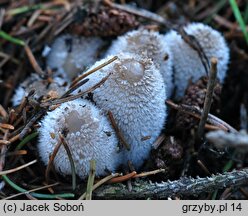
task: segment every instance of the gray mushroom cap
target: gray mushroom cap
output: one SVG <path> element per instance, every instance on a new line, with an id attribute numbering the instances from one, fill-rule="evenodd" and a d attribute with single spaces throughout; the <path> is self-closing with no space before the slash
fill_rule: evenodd
<path id="1" fill-rule="evenodd" d="M 190 79 L 194 82 L 202 76 L 206 75 L 206 72 L 197 51 L 193 49 L 190 45 L 186 43 L 178 33 L 174 31 L 171 31 L 165 35 L 165 40 L 170 47 L 173 55 L 174 78 L 174 82 L 176 89 L 176 99 L 180 99 L 184 94 L 186 88 Z M 226 75 L 229 59 L 229 49 L 226 43 L 224 38 L 221 33 L 208 26 L 201 23 L 191 23 L 184 28 L 187 34 L 192 35 L 196 38 L 203 50 L 206 56 L 209 60 L 209 62 L 212 57 L 216 57 L 218 61 L 217 70 L 218 70 L 217 77 L 221 83 L 223 82 Z"/>
<path id="2" fill-rule="evenodd" d="M 89 66 L 94 63 L 98 58 L 99 51 L 104 44 L 103 40 L 97 37 L 80 37 L 67 34 L 57 37 L 51 46 L 51 48 L 47 55 L 47 66 L 53 70 L 57 71 L 57 73 L 62 74 L 69 80 L 71 80 L 81 72 L 85 70 Z"/>
<path id="3" fill-rule="evenodd" d="M 131 160 L 136 169 L 140 168 L 144 161 L 149 158 L 149 154 L 155 141 L 158 137 L 165 123 L 165 120 L 167 115 L 165 103 L 166 95 L 166 86 L 160 73 L 150 58 L 142 57 L 135 54 L 126 53 L 118 54 L 118 59 L 112 63 L 87 77 L 90 79 L 81 89 L 83 91 L 89 88 L 97 83 L 108 74 L 112 73 L 104 84 L 92 92 L 93 94 L 93 99 L 97 106 L 106 112 L 111 111 L 116 122 L 126 141 L 131 147 L 131 151 L 123 150 L 123 157 L 124 155 L 123 163 L 127 164 L 127 160 Z M 91 68 L 95 68 L 114 56 L 110 56 L 94 64 Z M 143 139 L 148 136 L 148 139 Z"/>
<path id="4" fill-rule="evenodd" d="M 28 95 L 31 90 L 35 90 L 33 97 L 37 100 L 44 96 L 58 97 L 62 95 L 66 90 L 67 89 L 67 85 L 65 80 L 59 77 L 55 77 L 50 84 L 47 80 L 41 79 L 39 75 L 34 73 L 33 73 L 22 82 L 17 88 L 13 97 L 12 98 L 12 104 L 15 106 L 19 105 L 24 97 Z"/>
<path id="5" fill-rule="evenodd" d="M 173 85 L 172 84 L 172 69 L 173 57 L 169 46 L 164 39 L 164 36 L 157 32 L 141 29 L 137 30 L 131 31 L 123 35 L 118 37 L 112 44 L 108 50 L 105 55 L 116 55 L 122 52 L 125 53 L 132 53 L 147 57 L 151 59 L 162 75 L 163 78 L 166 85 L 167 96 L 170 97 L 172 90 Z"/>
<path id="6" fill-rule="evenodd" d="M 41 159 L 47 165 L 49 161 L 49 158 L 53 152 L 55 147 L 59 141 L 59 133 L 64 133 L 65 138 L 71 151 L 76 170 L 78 176 L 83 179 L 88 176 L 90 168 L 90 160 L 93 159 L 96 161 L 96 175 L 98 176 L 107 175 L 107 171 L 114 172 L 121 162 L 118 152 L 118 141 L 114 131 L 105 115 L 89 101 L 81 99 L 75 100 L 61 104 L 58 108 L 48 113 L 41 122 L 39 130 L 39 139 L 38 148 Z M 62 174 L 67 175 L 71 175 L 71 168 L 68 156 L 63 146 L 61 146 L 55 158 L 54 163 L 55 169 Z"/>

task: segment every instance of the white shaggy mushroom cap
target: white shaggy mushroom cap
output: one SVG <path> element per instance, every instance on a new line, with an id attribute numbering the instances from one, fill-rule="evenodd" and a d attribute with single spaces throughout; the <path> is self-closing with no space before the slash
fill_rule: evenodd
<path id="1" fill-rule="evenodd" d="M 165 104 L 166 94 L 166 88 L 162 76 L 154 64 L 151 59 L 150 59 L 133 54 L 118 54 L 118 59 L 105 67 L 87 77 L 89 80 L 86 84 L 82 86 L 81 90 L 87 89 L 100 81 L 104 77 L 111 72 L 112 73 L 103 85 L 93 91 L 93 99 L 96 105 L 107 112 L 107 111 L 111 111 L 116 122 L 126 141 L 131 147 L 131 151 L 122 150 L 124 158 L 123 163 L 127 164 L 127 160 L 131 160 L 137 170 L 140 167 L 146 158 L 147 159 L 153 144 L 159 135 L 165 123 L 166 115 L 166 108 Z M 91 68 L 95 68 L 114 56 L 110 56 L 94 64 Z"/>
<path id="2" fill-rule="evenodd" d="M 202 76 L 207 74 L 206 72 L 197 51 L 193 50 L 182 38 L 176 31 L 171 31 L 165 35 L 165 40 L 170 46 L 173 56 L 174 64 L 173 62 L 174 70 L 174 79 L 176 90 L 176 98 L 179 99 L 183 96 L 186 88 L 190 79 L 194 82 Z M 218 61 L 218 67 L 217 65 L 218 72 L 217 76 L 220 82 L 224 82 L 223 81 L 225 77 L 229 60 L 229 49 L 226 43 L 224 38 L 221 33 L 208 26 L 201 23 L 191 23 L 184 28 L 187 34 L 192 35 L 195 37 L 201 46 L 206 56 L 209 60 L 209 63 L 212 57 L 216 57 Z"/>
<path id="3" fill-rule="evenodd" d="M 96 176 L 106 175 L 108 170 L 114 172 L 117 168 L 120 162 L 119 156 L 117 152 L 118 148 L 118 141 L 114 131 L 107 119 L 93 104 L 86 100 L 80 99 L 76 100 L 64 103 L 59 107 L 53 111 L 47 113 L 47 114 L 41 122 L 41 126 L 39 130 L 39 140 L 38 149 L 42 160 L 47 165 L 49 161 L 49 157 L 53 152 L 55 147 L 59 141 L 59 133 L 63 133 L 70 149 L 75 166 L 76 174 L 83 179 L 88 176 L 90 169 L 90 160 L 93 159 L 96 161 Z M 67 175 L 71 174 L 71 166 L 66 151 L 62 145 L 55 157 L 54 163 L 55 169 L 62 174 Z"/>
<path id="4" fill-rule="evenodd" d="M 12 98 L 12 102 L 13 106 L 16 106 L 20 104 L 23 98 L 24 97 L 28 95 L 31 90 L 35 90 L 33 97 L 37 100 L 44 96 L 57 97 L 61 96 L 66 90 L 67 88 L 65 80 L 59 77 L 57 77 L 53 78 L 52 82 L 50 83 L 46 80 L 39 78 L 41 77 L 37 74 L 33 73 L 22 82 L 17 88 L 13 97 Z"/>
<path id="5" fill-rule="evenodd" d="M 129 32 L 122 36 L 120 36 L 114 41 L 112 43 L 105 56 L 112 55 L 117 55 L 121 52 L 126 52 L 135 53 L 140 55 L 145 56 L 153 60 L 153 61 L 160 71 L 164 79 L 167 89 L 166 87 L 168 98 L 172 92 L 172 63 L 173 61 L 171 52 L 169 47 L 165 41 L 163 36 L 157 32 L 150 31 L 146 30 L 135 30 L 130 32 Z"/>
<path id="6" fill-rule="evenodd" d="M 100 38 L 96 37 L 79 37 L 67 34 L 68 35 L 63 35 L 57 38 L 53 43 L 50 51 L 47 55 L 47 66 L 53 70 L 56 70 L 58 73 L 65 74 L 68 79 L 71 80 L 81 72 L 96 61 L 99 53 L 99 51 L 102 47 L 104 43 Z"/>

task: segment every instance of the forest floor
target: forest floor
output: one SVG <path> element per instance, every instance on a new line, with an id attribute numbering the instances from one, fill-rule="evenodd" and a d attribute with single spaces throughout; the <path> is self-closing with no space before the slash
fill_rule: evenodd
<path id="1" fill-rule="evenodd" d="M 16 88 L 32 71 L 44 76 L 48 71 L 42 53 L 44 47 L 52 42 L 54 38 L 64 33 L 76 34 L 83 36 L 99 36 L 110 42 L 118 36 L 128 31 L 142 26 L 148 29 L 158 30 L 162 33 L 166 32 L 173 28 L 179 29 L 189 22 L 202 22 L 211 26 L 221 32 L 225 38 L 230 49 L 230 61 L 226 78 L 223 85 L 217 84 L 214 91 L 213 102 L 210 113 L 219 120 L 221 124 L 210 119 L 201 137 L 198 136 L 198 128 L 202 113 L 208 82 L 208 78 L 203 78 L 196 83 L 189 83 L 191 90 L 181 101 L 172 100 L 167 102 L 169 115 L 164 132 L 157 141 L 149 159 L 138 173 L 130 176 L 131 170 L 123 179 L 106 184 L 107 180 L 112 177 L 103 178 L 99 189 L 93 191 L 93 199 L 164 199 L 170 197 L 174 199 L 248 199 L 248 153 L 248 139 L 246 133 L 248 130 L 248 5 L 246 0 L 236 0 L 244 25 L 246 33 L 242 30 L 241 21 L 237 19 L 237 9 L 227 0 L 214 1 L 210 0 L 171 0 L 165 1 L 159 0 L 115 1 L 114 5 L 111 1 L 71 1 L 67 0 L 57 1 L 30 1 L 26 0 L 14 1 L 0 0 L 0 130 L 0 199 L 15 199 L 56 198 L 77 199 L 86 192 L 87 183 L 74 176 L 63 177 L 54 172 L 51 168 L 50 173 L 39 159 L 36 146 L 38 122 L 46 112 L 38 105 L 27 100 L 22 101 L 21 106 L 12 107 L 11 100 Z M 209 142 L 206 138 L 206 133 L 220 129 L 239 137 L 234 137 L 230 143 L 222 148 Z M 155 182 L 161 183 L 157 187 Z M 245 140 L 239 142 L 239 138 Z"/>

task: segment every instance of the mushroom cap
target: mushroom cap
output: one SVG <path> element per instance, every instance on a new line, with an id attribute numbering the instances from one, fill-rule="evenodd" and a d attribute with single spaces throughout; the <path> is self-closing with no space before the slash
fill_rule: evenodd
<path id="1" fill-rule="evenodd" d="M 172 30 L 165 35 L 165 40 L 170 46 L 173 55 L 174 65 L 174 79 L 176 90 L 176 98 L 179 99 L 183 96 L 189 80 L 192 79 L 193 82 L 197 81 L 200 77 L 206 75 L 206 72 L 197 51 L 190 47 L 182 38 L 178 33 Z M 226 43 L 224 38 L 221 33 L 208 26 L 201 23 L 191 23 L 184 28 L 187 34 L 192 35 L 196 38 L 203 50 L 206 56 L 209 59 L 209 63 L 212 57 L 216 57 L 218 60 L 217 71 L 218 69 L 217 77 L 222 83 L 225 77 L 229 60 L 229 49 Z"/>
<path id="2" fill-rule="evenodd" d="M 102 47 L 104 43 L 103 40 L 97 37 L 80 37 L 67 34 L 56 38 L 51 47 L 50 51 L 47 55 L 47 66 L 61 74 L 65 74 L 68 79 L 71 80 L 81 72 L 96 61 L 98 57 L 99 51 Z"/>
<path id="3" fill-rule="evenodd" d="M 116 122 L 127 143 L 131 146 L 131 151 L 123 150 L 124 159 L 123 162 L 126 163 L 130 159 L 137 169 L 142 165 L 143 161 L 149 157 L 149 154 L 153 144 L 161 132 L 167 115 L 165 102 L 166 96 L 166 88 L 162 76 L 154 64 L 151 59 L 133 54 L 124 53 L 118 55 L 118 59 L 96 72 L 88 76 L 89 80 L 86 84 L 82 86 L 81 90 L 85 90 L 97 83 L 110 72 L 112 73 L 106 81 L 98 88 L 93 91 L 93 99 L 97 106 L 106 112 L 111 111 Z M 94 68 L 112 58 L 112 56 L 107 57 L 107 58 L 97 62 L 97 63 L 91 67 Z M 145 137 L 149 137 L 149 139 L 145 139 Z"/>
<path id="4" fill-rule="evenodd" d="M 102 114 L 102 112 L 89 101 L 81 99 L 76 100 L 67 102 L 62 104 L 56 109 L 48 113 L 41 122 L 41 126 L 39 129 L 39 139 L 38 148 L 41 159 L 47 165 L 49 161 L 49 157 L 53 152 L 55 147 L 59 141 L 59 133 L 63 134 L 70 149 L 75 166 L 77 175 L 83 179 L 88 176 L 90 169 L 90 160 L 93 159 L 96 161 L 96 176 L 106 175 L 108 170 L 113 172 L 117 168 L 121 161 L 117 152 L 118 148 L 118 141 L 114 131 L 111 126 L 106 116 Z M 54 162 L 55 169 L 62 174 L 67 175 L 71 174 L 71 168 L 68 156 L 63 146 L 61 146 L 56 155 Z"/>
<path id="5" fill-rule="evenodd" d="M 52 96 L 58 97 L 62 95 L 64 93 L 67 88 L 65 80 L 59 77 L 57 77 L 53 78 L 52 82 L 50 83 L 46 80 L 42 79 L 38 74 L 33 73 L 23 81 L 17 88 L 13 97 L 12 98 L 12 104 L 15 106 L 19 105 L 24 97 L 28 95 L 31 90 L 35 90 L 33 97 L 37 100 L 44 96 Z"/>
<path id="6" fill-rule="evenodd" d="M 131 31 L 119 37 L 114 41 L 112 43 L 105 56 L 119 54 L 120 52 L 124 52 L 135 53 L 150 58 L 155 64 L 158 68 L 164 79 L 167 89 L 167 95 L 170 96 L 172 92 L 172 63 L 173 61 L 171 52 L 169 47 L 164 39 L 163 35 L 162 35 L 157 32 L 142 29 L 138 30 Z"/>

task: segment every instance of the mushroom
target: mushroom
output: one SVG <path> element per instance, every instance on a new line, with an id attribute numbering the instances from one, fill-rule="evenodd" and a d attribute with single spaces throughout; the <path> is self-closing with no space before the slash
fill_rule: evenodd
<path id="1" fill-rule="evenodd" d="M 112 73 L 105 82 L 98 88 L 93 91 L 93 99 L 97 106 L 106 112 L 111 111 L 119 129 L 123 135 L 125 140 L 130 146 L 130 151 L 125 149 L 122 151 L 124 156 L 123 162 L 126 164 L 129 159 L 132 162 L 136 169 L 140 168 L 144 161 L 144 160 L 148 158 L 153 144 L 160 134 L 163 128 L 167 114 L 165 102 L 166 96 L 166 86 L 164 83 L 162 76 L 151 59 L 134 54 L 126 53 L 120 53 L 117 60 L 94 73 L 88 76 L 89 80 L 86 84 L 81 87 L 83 91 L 96 84 L 110 73 Z M 105 59 L 99 61 L 92 66 L 93 69 L 114 56 L 110 56 Z"/>
<path id="2" fill-rule="evenodd" d="M 45 96 L 52 98 L 56 98 L 62 95 L 66 89 L 67 87 L 66 88 L 67 82 L 66 84 L 65 80 L 60 77 L 59 76 L 54 78 L 51 82 L 46 79 L 42 79 L 38 74 L 33 73 L 23 81 L 17 88 L 13 97 L 12 98 L 12 104 L 15 106 L 19 105 L 24 97 L 28 95 L 32 90 L 36 90 L 35 91 L 33 96 L 35 100 L 39 100 Z"/>
<path id="3" fill-rule="evenodd" d="M 118 148 L 118 141 L 114 131 L 111 126 L 106 116 L 96 107 L 89 101 L 81 99 L 77 99 L 77 100 L 66 102 L 62 104 L 56 109 L 48 113 L 40 123 L 38 150 L 42 161 L 47 165 L 56 145 L 57 145 L 60 140 L 59 133 L 64 136 L 72 155 L 75 166 L 76 173 L 80 178 L 84 179 L 88 176 L 90 169 L 90 160 L 93 159 L 96 161 L 96 175 L 99 176 L 106 175 L 109 171 L 113 172 L 117 168 L 121 161 L 117 152 Z M 65 149 L 62 145 L 55 156 L 54 163 L 55 168 L 60 174 L 67 175 L 71 174 L 71 166 Z"/>
<path id="4" fill-rule="evenodd" d="M 81 72 L 96 61 L 100 50 L 104 44 L 103 40 L 97 37 L 80 37 L 67 34 L 56 38 L 51 47 L 49 51 L 45 51 L 44 54 L 46 57 L 47 66 L 53 70 L 58 72 L 59 74 L 63 74 L 69 80 L 71 80 Z"/>
<path id="5" fill-rule="evenodd" d="M 176 90 L 176 98 L 179 99 L 183 96 L 189 80 L 192 79 L 193 82 L 197 81 L 200 77 L 206 75 L 206 72 L 198 53 L 188 44 L 183 40 L 181 36 L 175 31 L 173 30 L 165 35 L 165 40 L 169 45 L 173 55 L 174 79 Z M 226 43 L 224 38 L 221 33 L 215 30 L 209 26 L 201 23 L 191 23 L 184 28 L 186 33 L 195 37 L 209 61 L 212 57 L 216 57 L 218 59 L 218 63 L 217 68 L 218 72 L 217 77 L 222 84 L 225 77 L 229 60 L 229 49 Z"/>
<path id="6" fill-rule="evenodd" d="M 164 36 L 156 32 L 142 29 L 138 29 L 140 30 L 135 30 L 127 33 L 122 36 L 119 36 L 114 42 L 113 40 L 112 44 L 105 55 L 115 55 L 121 52 L 135 53 L 142 56 L 145 56 L 151 59 L 159 70 L 163 77 L 165 82 L 168 98 L 172 92 L 172 64 L 173 60 L 170 48 L 165 41 Z"/>

